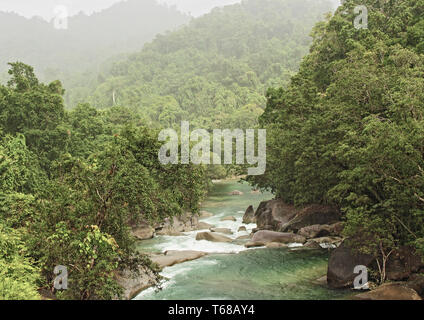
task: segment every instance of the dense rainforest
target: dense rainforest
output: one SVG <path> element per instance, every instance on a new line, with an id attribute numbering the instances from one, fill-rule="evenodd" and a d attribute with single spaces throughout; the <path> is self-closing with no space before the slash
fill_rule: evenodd
<path id="1" fill-rule="evenodd" d="M 59 297 L 77 299 L 111 299 L 119 296 L 121 289 L 114 279 L 115 271 L 125 267 L 139 269 L 141 264 L 151 269 L 149 259 L 134 250 L 134 240 L 129 231 L 130 227 L 142 219 L 152 223 L 188 211 L 197 212 L 199 203 L 204 193 L 206 181 L 201 167 L 161 165 L 156 159 L 160 145 L 154 130 L 146 128 L 122 109 L 113 108 L 104 113 L 100 113 L 88 105 L 81 106 L 69 112 L 65 111 L 63 103 L 63 89 L 59 81 L 47 85 L 40 83 L 29 66 L 19 63 L 13 63 L 10 70 L 11 80 L 0 88 L 0 125 L 1 131 L 0 154 L 0 230 L 0 299 L 37 298 L 37 288 L 51 289 L 53 276 L 53 270 L 56 265 L 68 265 L 72 286 Z"/>
<path id="2" fill-rule="evenodd" d="M 121 297 L 123 289 L 116 280 L 116 273 L 124 269 L 149 271 L 158 277 L 158 270 L 148 257 L 137 250 L 130 229 L 142 221 L 152 224 L 189 212 L 196 214 L 209 185 L 210 178 L 226 174 L 204 166 L 188 165 L 163 165 L 158 161 L 159 129 L 178 126 L 183 119 L 200 128 L 263 128 L 267 130 L 267 168 L 264 175 L 246 178 L 254 187 L 269 190 L 285 203 L 297 206 L 323 204 L 339 207 L 343 214 L 344 235 L 356 250 L 386 259 L 396 248 L 411 244 L 424 256 L 424 161 L 423 157 L 424 119 L 424 0 L 345 0 L 333 15 L 324 16 L 332 7 L 327 1 L 305 0 L 245 0 L 239 4 L 215 9 L 209 14 L 190 21 L 189 17 L 151 1 L 145 3 L 164 15 L 164 22 L 142 36 L 137 28 L 128 32 L 128 26 L 115 34 L 128 33 L 127 44 L 104 38 L 104 46 L 77 49 L 79 41 L 57 46 L 53 66 L 59 69 L 37 77 L 37 67 L 45 74 L 50 65 L 45 53 L 52 45 L 33 46 L 30 56 L 19 55 L 11 49 L 1 59 L 25 61 L 10 63 L 0 91 L 0 299 L 39 299 L 41 291 L 53 292 L 54 266 L 68 265 L 70 286 L 68 290 L 54 293 L 58 299 L 112 299 Z M 105 16 L 134 11 L 135 1 L 128 1 L 93 16 L 109 25 Z M 355 28 L 357 5 L 367 6 L 368 28 Z M 8 40 L 2 35 L 0 41 L 22 53 L 20 45 L 10 45 L 28 38 L 18 35 Z M 157 35 L 155 40 L 140 46 L 158 33 L 178 26 L 178 30 Z M 89 23 L 90 17 L 77 16 L 69 21 Z M 93 30 L 82 43 L 95 45 Z M 41 62 L 35 56 L 47 58 Z"/>
<path id="3" fill-rule="evenodd" d="M 47 66 L 35 56 L 51 59 L 43 51 L 47 49 L 55 58 L 51 64 L 65 67 L 55 74 L 67 84 L 66 90 L 60 80 L 45 83 L 39 80 L 32 66 L 19 62 L 10 62 L 8 74 L 0 88 L 0 299 L 40 299 L 39 291 L 53 292 L 54 267 L 58 265 L 68 266 L 69 289 L 55 294 L 59 299 L 119 299 L 123 288 L 116 282 L 116 272 L 125 269 L 134 270 L 135 274 L 143 268 L 157 274 L 157 270 L 148 257 L 136 250 L 130 228 L 143 220 L 152 224 L 186 212 L 196 213 L 209 184 L 210 173 L 202 166 L 186 165 L 176 166 L 160 164 L 157 157 L 161 144 L 157 139 L 160 127 L 174 126 L 182 119 L 193 121 L 196 126 L 254 126 L 265 105 L 264 91 L 267 87 L 285 85 L 296 70 L 310 43 L 308 33 L 315 22 L 321 20 L 330 7 L 326 1 L 250 0 L 237 5 L 225 7 L 195 20 L 179 30 L 158 36 L 141 51 L 109 65 L 104 65 L 94 84 L 90 84 L 93 72 L 83 81 L 84 73 L 63 76 L 74 64 L 67 65 L 66 60 L 78 61 L 87 48 L 73 49 L 70 35 L 65 37 L 70 47 L 59 45 L 51 52 L 47 43 L 41 42 L 32 47 L 30 56 L 16 54 L 24 52 L 19 44 L 25 38 L 17 34 L 9 40 L 2 36 L 10 51 L 0 59 L 22 58 L 34 62 L 44 72 Z M 127 12 L 136 4 L 130 1 L 94 15 L 95 22 L 118 8 Z M 170 28 L 188 17 L 176 15 L 158 28 Z M 79 20 L 87 22 L 89 18 L 79 16 L 71 19 L 70 24 Z M 91 53 L 80 66 L 93 63 Z M 34 24 L 38 21 L 23 21 L 17 23 Z M 86 42 L 96 34 L 87 33 Z M 54 41 L 47 34 L 44 41 Z M 83 90 L 92 90 L 90 96 Z"/>
<path id="4" fill-rule="evenodd" d="M 267 93 L 267 107 L 260 119 L 260 125 L 268 130 L 267 169 L 265 175 L 249 179 L 259 187 L 268 188 L 285 201 L 299 206 L 310 203 L 332 204 L 341 208 L 345 216 L 344 232 L 356 248 L 363 252 L 375 254 L 386 259 L 394 249 L 404 245 L 413 245 L 424 254 L 424 152 L 423 148 L 424 126 L 423 114 L 424 110 L 424 2 L 413 0 L 351 0 L 344 3 L 329 21 L 318 23 L 313 30 L 314 39 L 310 52 L 303 60 L 299 73 L 292 78 L 288 87 L 270 89 Z M 356 29 L 353 24 L 355 17 L 354 8 L 359 4 L 368 7 L 368 29 Z"/>
<path id="5" fill-rule="evenodd" d="M 315 23 L 323 19 L 325 13 L 331 11 L 331 3 L 327 1 L 296 1 L 250 0 L 234 5 L 215 9 L 209 14 L 191 21 L 189 25 L 182 27 L 177 31 L 162 35 L 158 35 L 154 41 L 145 45 L 142 51 L 109 65 L 100 73 L 89 97 L 80 97 L 73 87 L 69 88 L 67 103 L 72 106 L 82 101 L 87 101 L 97 108 L 106 108 L 116 105 L 128 107 L 131 111 L 140 115 L 149 126 L 158 126 L 171 127 L 183 120 L 190 121 L 193 126 L 209 129 L 216 128 L 250 128 L 256 126 L 258 116 L 262 113 L 266 103 L 264 93 L 268 87 L 285 86 L 292 75 L 297 71 L 301 58 L 307 53 L 311 40 L 309 33 Z"/>

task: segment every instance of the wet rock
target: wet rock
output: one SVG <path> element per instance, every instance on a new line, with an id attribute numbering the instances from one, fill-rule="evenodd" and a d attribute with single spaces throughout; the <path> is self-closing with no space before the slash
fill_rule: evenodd
<path id="1" fill-rule="evenodd" d="M 250 205 L 246 210 L 244 214 L 242 222 L 245 224 L 255 223 L 255 213 L 252 205 Z"/>
<path id="2" fill-rule="evenodd" d="M 154 262 L 158 264 L 161 269 L 165 267 L 173 266 L 173 265 L 197 259 L 202 257 L 206 255 L 206 253 L 205 252 L 195 251 L 167 251 L 164 255 L 152 256 L 151 259 Z"/>
<path id="3" fill-rule="evenodd" d="M 201 218 L 208 218 L 213 216 L 215 214 L 205 211 L 200 211 L 199 216 Z"/>
<path id="4" fill-rule="evenodd" d="M 285 232 L 290 231 L 297 232 L 301 229 L 308 226 L 317 225 L 330 225 L 339 222 L 341 216 L 340 212 L 336 207 L 320 205 L 310 205 L 298 211 L 292 219 L 281 226 L 281 231 Z"/>
<path id="5" fill-rule="evenodd" d="M 249 235 L 242 235 L 244 236 L 240 236 L 235 239 L 237 240 L 244 240 L 251 239 L 251 236 Z"/>
<path id="6" fill-rule="evenodd" d="M 404 283 L 388 283 L 382 285 L 376 289 L 371 291 L 359 294 L 354 296 L 353 300 L 422 300 L 421 298 L 415 290 L 406 286 Z"/>
<path id="7" fill-rule="evenodd" d="M 327 275 L 328 285 L 332 288 L 339 288 L 350 287 L 353 285 L 353 281 L 357 274 L 354 274 L 354 268 L 359 265 L 363 265 L 369 267 L 374 263 L 375 259 L 372 255 L 368 255 L 359 253 L 355 251 L 349 247 L 346 241 L 344 241 L 339 247 L 332 251 L 330 255 L 328 264 Z"/>
<path id="8" fill-rule="evenodd" d="M 205 222 L 201 222 L 203 221 L 199 222 L 197 226 L 197 230 L 206 230 L 214 227 L 214 226 Z"/>
<path id="9" fill-rule="evenodd" d="M 229 195 L 235 196 L 239 196 L 243 195 L 243 192 L 242 192 L 238 190 L 235 190 L 229 193 Z"/>
<path id="10" fill-rule="evenodd" d="M 341 234 L 342 230 L 342 224 L 341 222 L 330 225 L 314 225 L 308 226 L 301 228 L 298 232 L 298 234 L 304 236 L 308 239 L 317 238 L 327 236 L 338 236 Z"/>
<path id="11" fill-rule="evenodd" d="M 173 217 L 172 219 L 166 218 L 164 222 L 160 224 L 156 227 L 156 234 L 161 235 L 174 235 L 183 232 L 187 232 L 196 230 L 199 222 L 199 217 L 190 213 L 186 213 L 178 217 Z"/>
<path id="12" fill-rule="evenodd" d="M 211 228 L 210 231 L 213 232 L 221 233 L 226 234 L 232 234 L 234 233 L 230 230 L 232 229 L 224 228 Z"/>
<path id="13" fill-rule="evenodd" d="M 245 226 L 240 226 L 238 230 L 238 232 L 243 232 L 247 231 L 247 230 Z"/>
<path id="14" fill-rule="evenodd" d="M 251 241 L 245 244 L 245 246 L 246 248 L 261 247 L 265 246 L 265 243 L 256 241 Z"/>
<path id="15" fill-rule="evenodd" d="M 227 243 L 232 242 L 232 239 L 231 239 L 227 237 L 216 233 L 208 232 L 201 232 L 196 235 L 196 240 L 205 240 L 213 242 L 225 242 Z"/>
<path id="16" fill-rule="evenodd" d="M 296 215 L 297 211 L 294 206 L 289 205 L 285 204 L 282 200 L 278 199 L 273 200 L 261 202 L 257 209 L 255 213 L 255 219 L 258 229 L 264 230 L 279 231 L 284 224 L 287 223 Z"/>
<path id="17" fill-rule="evenodd" d="M 343 241 L 343 239 L 339 237 L 322 237 L 318 238 L 310 239 L 311 242 L 315 242 L 324 247 L 329 247 L 331 245 L 335 246 L 334 247 L 334 248 L 339 246 Z"/>
<path id="18" fill-rule="evenodd" d="M 299 230 L 298 234 L 303 236 L 307 238 L 308 239 L 326 236 L 330 235 L 329 229 L 329 225 L 312 225 L 310 226 L 304 227 Z"/>
<path id="19" fill-rule="evenodd" d="M 305 248 L 314 249 L 322 249 L 322 248 L 319 243 L 316 243 L 318 242 L 312 240 L 308 240 L 304 245 Z"/>
<path id="20" fill-rule="evenodd" d="M 291 233 L 284 233 L 264 230 L 260 230 L 253 235 L 252 240 L 254 242 L 260 242 L 267 243 L 271 242 L 286 243 L 305 243 L 306 241 L 305 237 Z"/>
<path id="21" fill-rule="evenodd" d="M 238 220 L 233 216 L 229 216 L 227 217 L 221 218 L 220 221 L 234 221 L 234 222 Z"/>
<path id="22" fill-rule="evenodd" d="M 148 288 L 157 284 L 156 279 L 152 271 L 144 267 L 140 267 L 137 273 L 131 271 L 127 269 L 116 273 L 115 278 L 118 284 L 124 289 L 122 298 L 126 300 L 130 300 L 140 293 L 142 291 Z"/>
<path id="23" fill-rule="evenodd" d="M 288 246 L 287 244 L 275 242 L 269 242 L 271 243 L 266 243 L 266 247 L 269 248 L 275 249 L 276 248 L 287 248 Z"/>

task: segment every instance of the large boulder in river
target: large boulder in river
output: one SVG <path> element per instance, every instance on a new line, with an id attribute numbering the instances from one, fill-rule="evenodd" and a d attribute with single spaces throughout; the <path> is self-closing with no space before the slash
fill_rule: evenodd
<path id="1" fill-rule="evenodd" d="M 321 205 L 311 205 L 304 208 L 297 212 L 293 218 L 282 226 L 280 231 L 286 232 L 289 231 L 297 232 L 301 229 L 308 226 L 315 225 L 328 225 L 336 223 L 340 221 L 341 215 L 340 211 L 336 207 Z"/>
<path id="2" fill-rule="evenodd" d="M 416 252 L 415 248 L 408 246 L 403 246 L 398 249 L 392 252 L 387 263 L 386 268 L 386 275 L 388 280 L 399 281 L 408 279 L 411 275 L 419 270 L 424 267 L 423 261 L 420 256 Z"/>
<path id="3" fill-rule="evenodd" d="M 304 243 L 306 242 L 306 238 L 302 236 L 291 233 L 284 233 L 265 230 L 262 230 L 255 233 L 252 238 L 252 242 L 263 243 L 268 243 L 272 242 L 281 243 Z"/>
<path id="4" fill-rule="evenodd" d="M 415 290 L 409 287 L 403 283 L 386 283 L 374 290 L 359 294 L 353 297 L 356 300 L 422 300 L 421 298 Z"/>
<path id="5" fill-rule="evenodd" d="M 200 241 L 201 240 L 205 240 L 213 242 L 232 242 L 232 239 L 225 236 L 217 233 L 207 232 L 201 232 L 196 235 L 196 240 Z"/>
<path id="6" fill-rule="evenodd" d="M 371 255 L 363 254 L 354 251 L 351 247 L 350 248 L 345 240 L 340 246 L 331 252 L 328 263 L 327 276 L 328 285 L 332 288 L 340 288 L 349 287 L 353 285 L 353 280 L 359 274 L 355 274 L 354 271 L 355 267 L 359 265 L 363 265 L 367 267 L 371 266 L 376 259 Z"/>
<path id="7" fill-rule="evenodd" d="M 308 226 L 301 228 L 298 232 L 298 234 L 304 236 L 308 239 L 309 239 L 328 236 L 337 236 L 341 234 L 342 228 L 342 224 L 343 223 L 339 222 L 338 223 L 331 225 L 314 225 Z"/>
<path id="8" fill-rule="evenodd" d="M 214 227 L 214 226 L 205 222 L 202 221 L 198 223 L 196 230 L 207 230 Z"/>
<path id="9" fill-rule="evenodd" d="M 297 211 L 295 207 L 291 205 L 288 205 L 278 198 L 273 200 L 265 201 L 261 202 L 257 209 L 255 213 L 255 218 L 258 229 L 265 230 L 280 231 L 281 227 L 288 222 L 296 215 Z"/>
<path id="10" fill-rule="evenodd" d="M 255 223 L 255 212 L 252 205 L 250 205 L 246 210 L 244 214 L 242 222 L 245 224 Z"/>
<path id="11" fill-rule="evenodd" d="M 172 219 L 166 218 L 164 222 L 160 224 L 156 227 L 156 233 L 159 235 L 177 235 L 182 233 L 180 232 L 186 232 L 193 231 L 198 229 L 199 217 L 190 213 L 186 213 L 178 217 L 173 217 Z"/>

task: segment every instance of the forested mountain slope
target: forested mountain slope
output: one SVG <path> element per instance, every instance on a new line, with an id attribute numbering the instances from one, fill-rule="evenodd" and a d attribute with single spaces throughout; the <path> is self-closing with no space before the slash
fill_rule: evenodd
<path id="1" fill-rule="evenodd" d="M 160 5 L 154 0 L 130 0 L 118 3 L 107 9 L 89 16 L 82 13 L 68 18 L 67 30 L 59 30 L 54 28 L 54 20 L 49 23 L 39 18 L 28 19 L 12 13 L 0 13 L 0 29 L 7 32 L 0 32 L 0 73 L 8 69 L 7 62 L 23 61 L 35 67 L 40 77 L 49 81 L 57 79 L 66 80 L 71 74 L 89 69 L 95 72 L 98 65 L 106 59 L 118 54 L 142 49 L 144 43 L 152 40 L 157 34 L 177 27 L 188 22 L 190 17 L 179 12 L 174 8 L 170 8 Z"/>
<path id="2" fill-rule="evenodd" d="M 264 91 L 270 86 L 285 86 L 288 80 L 297 70 L 302 57 L 307 53 L 311 41 L 309 34 L 313 25 L 324 18 L 325 13 L 331 11 L 332 3 L 322 0 L 248 0 L 238 4 L 215 9 L 209 14 L 193 20 L 190 24 L 177 31 L 158 36 L 153 42 L 146 45 L 142 51 L 110 66 L 107 71 L 99 75 L 89 100 L 91 104 L 98 108 L 105 108 L 115 105 L 124 105 L 141 114 L 150 125 L 171 126 L 182 120 L 189 120 L 195 125 L 207 128 L 214 127 L 246 127 L 255 125 L 257 117 L 262 113 L 265 106 Z M 82 93 L 86 88 L 68 87 L 67 105 L 72 106 L 86 98 Z"/>
<path id="3" fill-rule="evenodd" d="M 251 178 L 258 186 L 270 189 L 287 202 L 299 205 L 311 203 L 328 203 L 338 205 L 346 215 L 345 235 L 360 241 L 356 247 L 369 252 L 386 255 L 394 248 L 407 244 L 414 244 L 422 251 L 424 235 L 424 152 L 423 148 L 424 128 L 424 1 L 406 0 L 387 1 L 377 0 L 348 0 L 327 23 L 318 23 L 314 30 L 314 41 L 309 55 L 305 58 L 297 75 L 293 77 L 287 89 L 269 89 L 267 108 L 260 120 L 261 126 L 268 129 L 267 171 L 265 175 Z M 358 5 L 365 5 L 368 10 L 368 29 L 355 29 L 353 22 L 355 18 L 354 8 Z"/>

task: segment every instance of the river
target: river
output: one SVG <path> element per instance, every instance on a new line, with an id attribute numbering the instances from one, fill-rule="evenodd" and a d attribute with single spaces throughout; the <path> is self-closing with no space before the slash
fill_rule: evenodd
<path id="1" fill-rule="evenodd" d="M 350 293 L 345 290 L 332 290 L 315 282 L 319 278 L 326 274 L 328 255 L 328 250 L 293 250 L 293 248 L 268 249 L 264 248 L 246 249 L 242 243 L 217 243 L 204 240 L 196 242 L 195 237 L 198 231 L 194 231 L 177 237 L 161 236 L 140 243 L 139 247 L 142 251 L 159 253 L 168 250 L 192 250 L 208 252 L 208 255 L 200 259 L 165 268 L 161 274 L 169 280 L 165 280 L 160 291 L 150 288 L 140 293 L 135 299 L 140 300 L 165 299 L 174 300 L 194 300 L 201 299 L 224 300 L 230 299 L 237 300 L 261 300 L 282 299 L 286 300 L 299 299 L 313 300 L 320 299 L 342 299 Z M 242 219 L 245 209 L 251 204 L 256 209 L 261 201 L 272 199 L 273 195 L 269 193 L 253 194 L 248 184 L 235 181 L 226 181 L 215 184 L 210 194 L 202 206 L 202 210 L 210 212 L 215 216 L 201 220 L 218 227 L 223 228 L 229 228 L 235 233 L 229 237 L 234 239 L 242 235 L 247 235 L 257 225 L 253 224 L 245 225 L 248 232 L 236 232 L 242 224 Z M 224 216 L 235 216 L 238 221 L 219 221 Z M 243 196 L 230 196 L 229 191 L 238 190 L 243 192 Z M 296 248 L 296 243 L 291 246 Z"/>

